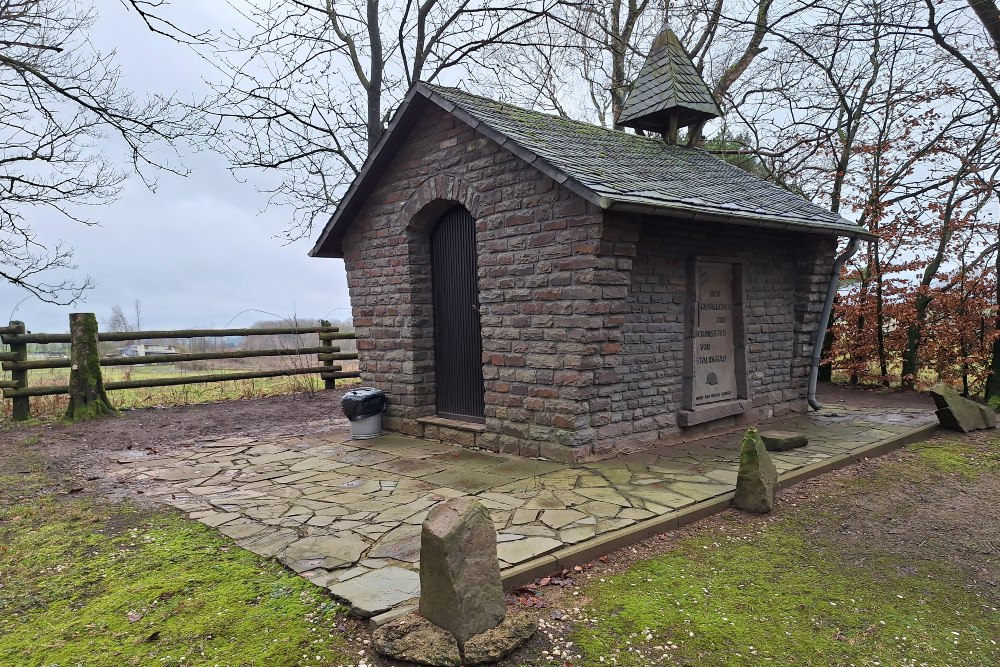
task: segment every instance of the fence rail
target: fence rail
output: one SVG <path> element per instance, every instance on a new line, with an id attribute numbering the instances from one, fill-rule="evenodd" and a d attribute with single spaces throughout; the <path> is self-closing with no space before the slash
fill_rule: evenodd
<path id="1" fill-rule="evenodd" d="M 327 389 L 335 388 L 336 380 L 360 377 L 358 371 L 346 371 L 334 361 L 358 359 L 357 353 L 343 352 L 333 341 L 355 339 L 354 332 L 343 332 L 323 320 L 319 326 L 300 326 L 260 328 L 165 330 L 103 333 L 93 330 L 89 340 L 76 340 L 74 334 L 29 333 L 22 322 L 12 321 L 7 327 L 0 327 L 0 341 L 10 346 L 10 352 L 0 352 L 2 369 L 11 373 L 11 380 L 0 380 L 3 398 L 13 400 L 13 418 L 18 421 L 30 419 L 30 397 L 70 394 L 73 401 L 73 375 L 81 365 L 98 369 L 102 367 L 133 366 L 148 364 L 271 357 L 295 357 L 315 355 L 321 365 L 268 370 L 244 371 L 105 382 L 98 376 L 97 381 L 106 391 L 312 374 L 319 374 Z M 87 363 L 74 365 L 73 348 L 97 350 L 97 342 L 127 342 L 145 340 L 243 336 L 301 335 L 318 334 L 320 346 L 210 352 L 157 354 L 131 357 L 99 357 Z M 28 371 L 33 370 L 71 368 L 71 380 L 68 385 L 28 386 Z M 70 358 L 28 360 L 27 344 L 66 344 L 71 346 Z"/>

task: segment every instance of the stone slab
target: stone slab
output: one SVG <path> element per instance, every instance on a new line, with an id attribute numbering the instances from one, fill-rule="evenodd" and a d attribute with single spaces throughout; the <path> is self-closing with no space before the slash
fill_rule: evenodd
<path id="1" fill-rule="evenodd" d="M 527 537 L 522 540 L 497 544 L 498 558 L 510 564 L 516 564 L 555 550 L 564 544 L 560 541 L 546 537 Z"/>
<path id="2" fill-rule="evenodd" d="M 765 447 L 769 451 L 785 451 L 806 446 L 808 443 L 806 436 L 798 432 L 773 430 L 761 430 L 760 435 Z"/>
<path id="3" fill-rule="evenodd" d="M 349 603 L 351 613 L 362 618 L 370 618 L 420 596 L 420 575 L 415 571 L 389 566 L 370 572 L 327 587 L 331 594 Z"/>
<path id="4" fill-rule="evenodd" d="M 951 430 L 966 433 L 981 429 L 990 429 L 996 427 L 996 414 L 989 408 L 961 396 L 956 390 L 944 383 L 939 383 L 930 388 L 930 392 L 937 408 L 935 413 L 942 427 Z"/>
<path id="5" fill-rule="evenodd" d="M 316 568 L 334 569 L 354 565 L 361 557 L 368 547 L 368 543 L 358 536 L 348 533 L 332 536 L 323 536 L 307 537 L 292 543 L 283 550 L 278 560 L 297 572 L 302 572 Z"/>

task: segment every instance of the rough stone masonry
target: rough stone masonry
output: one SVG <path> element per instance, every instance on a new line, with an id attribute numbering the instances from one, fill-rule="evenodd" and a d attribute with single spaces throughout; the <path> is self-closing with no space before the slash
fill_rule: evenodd
<path id="1" fill-rule="evenodd" d="M 366 201 L 343 240 L 363 381 L 387 391 L 392 408 L 385 426 L 408 434 L 503 452 L 568 461 L 603 458 L 744 421 L 805 409 L 807 364 L 833 259 L 834 238 L 703 222 L 678 228 L 668 220 L 602 211 L 449 114 L 428 107 Z M 432 300 L 429 231 L 446 206 L 464 205 L 476 220 L 486 401 L 485 428 L 468 430 L 420 419 L 435 416 Z M 681 408 L 689 259 L 697 253 L 742 259 L 746 284 L 745 345 L 748 407 L 742 414 L 684 429 L 676 421 Z"/>

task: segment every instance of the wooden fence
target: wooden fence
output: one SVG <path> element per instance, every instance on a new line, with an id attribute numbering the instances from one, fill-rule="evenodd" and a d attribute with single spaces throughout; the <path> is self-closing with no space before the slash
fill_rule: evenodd
<path id="1" fill-rule="evenodd" d="M 324 321 L 318 326 L 298 326 L 263 328 L 170 330 L 96 333 L 98 342 L 117 342 L 164 339 L 318 334 L 320 346 L 210 352 L 157 354 L 131 357 L 100 357 L 97 361 L 100 367 L 264 357 L 300 357 L 304 355 L 316 355 L 319 365 L 268 370 L 259 370 L 107 382 L 103 383 L 105 390 L 142 388 L 309 374 L 320 374 L 326 389 L 333 388 L 337 379 L 360 377 L 358 371 L 344 371 L 335 361 L 358 359 L 357 352 L 342 352 L 334 341 L 355 338 L 354 332 L 343 332 Z M 11 373 L 11 380 L 0 380 L 3 398 L 13 400 L 13 419 L 21 422 L 30 418 L 30 397 L 71 393 L 70 385 L 30 386 L 29 370 L 72 368 L 71 358 L 28 359 L 28 344 L 70 344 L 71 348 L 86 343 L 69 334 L 29 333 L 22 321 L 11 321 L 7 327 L 0 327 L 0 342 L 9 346 L 9 352 L 0 352 L 2 369 Z M 97 345 L 91 347 L 96 353 Z"/>

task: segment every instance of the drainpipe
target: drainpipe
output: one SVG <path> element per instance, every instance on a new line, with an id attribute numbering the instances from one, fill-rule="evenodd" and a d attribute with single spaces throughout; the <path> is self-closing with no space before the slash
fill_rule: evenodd
<path id="1" fill-rule="evenodd" d="M 857 237 L 853 237 L 844 252 L 835 259 L 823 309 L 818 328 L 810 361 L 807 401 L 811 408 L 818 411 L 823 407 L 816 397 L 819 368 L 826 331 L 829 325 L 834 300 L 839 282 L 839 276 L 843 265 L 857 252 L 861 239 Z"/>

